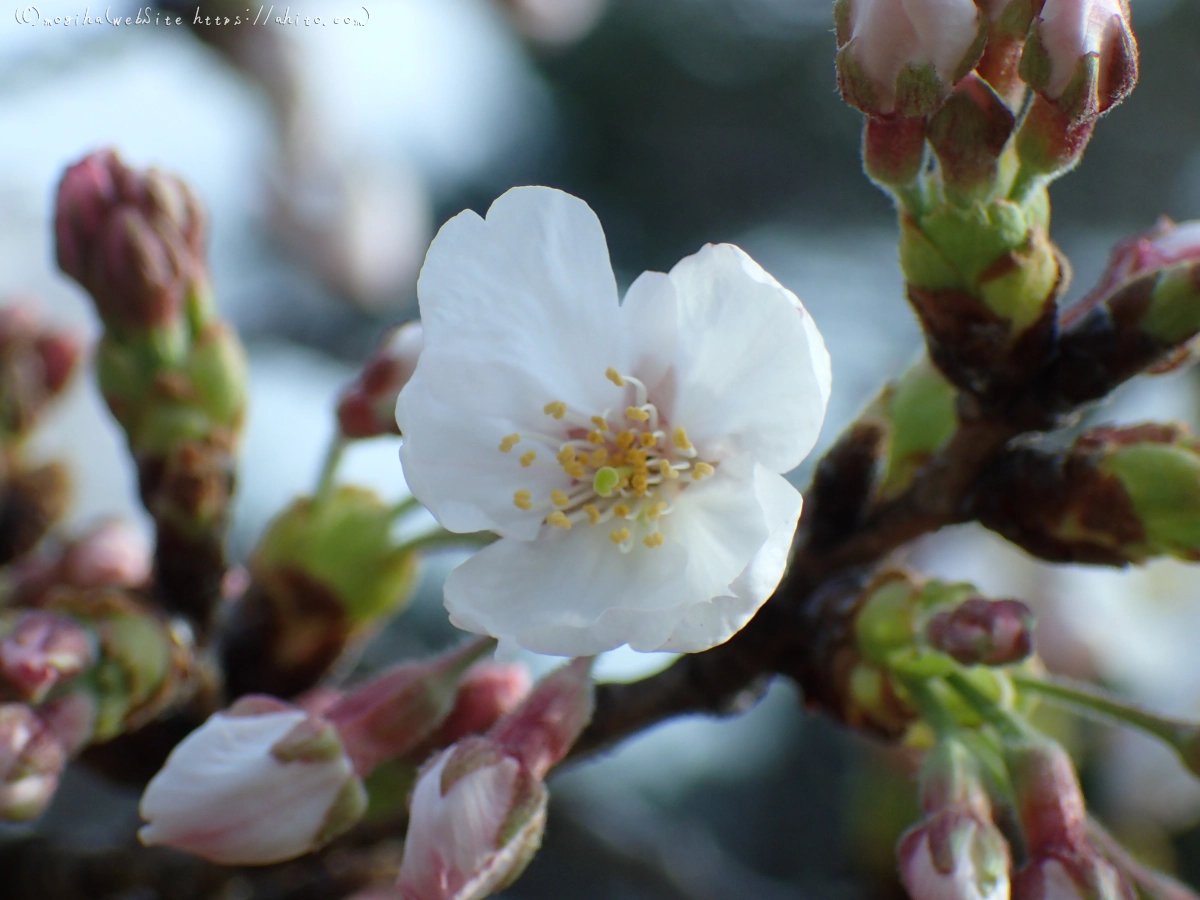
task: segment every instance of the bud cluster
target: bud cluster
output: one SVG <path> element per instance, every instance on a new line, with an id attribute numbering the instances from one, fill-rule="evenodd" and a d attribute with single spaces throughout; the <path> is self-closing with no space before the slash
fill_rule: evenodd
<path id="1" fill-rule="evenodd" d="M 835 5 L 838 45 L 838 81 L 845 101 L 867 114 L 862 153 L 867 175 L 895 196 L 900 207 L 902 263 L 910 300 L 924 328 L 932 360 L 956 387 L 980 397 L 987 405 L 1002 406 L 1054 357 L 1058 298 L 1068 285 L 1069 268 L 1048 237 L 1049 205 L 1045 184 L 1077 163 L 1098 117 L 1126 97 L 1136 81 L 1137 59 L 1126 0 L 841 0 Z M 1026 85 L 1036 93 L 1033 102 L 1024 104 Z"/>
<path id="2" fill-rule="evenodd" d="M 1003 671 L 969 667 L 1002 667 L 1022 662 L 1032 654 L 1033 614 L 1017 600 L 990 600 L 980 597 L 972 585 L 919 580 L 905 571 L 889 570 L 877 575 L 861 592 L 854 619 L 854 649 L 858 660 L 843 664 L 847 670 L 843 716 L 849 721 L 891 735 L 903 734 L 924 711 L 912 692 L 914 682 L 935 694 L 957 722 L 978 725 L 979 716 L 949 691 L 940 679 L 953 673 L 971 679 L 978 689 L 999 702 L 1009 702 L 1013 691 Z"/>

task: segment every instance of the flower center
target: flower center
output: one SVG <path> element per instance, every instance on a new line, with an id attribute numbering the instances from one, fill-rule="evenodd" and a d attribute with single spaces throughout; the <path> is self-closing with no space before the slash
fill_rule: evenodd
<path id="1" fill-rule="evenodd" d="M 673 511 L 675 497 L 690 481 L 699 481 L 714 474 L 714 464 L 699 460 L 683 426 L 669 427 L 649 398 L 642 381 L 609 368 L 605 376 L 632 400 L 631 405 L 589 416 L 558 400 L 545 404 L 544 414 L 568 427 L 565 438 L 534 432 L 511 434 L 502 439 L 498 450 L 508 454 L 520 445 L 530 445 L 519 456 L 520 466 L 551 465 L 561 468 L 570 480 L 566 488 L 554 488 L 546 498 L 536 499 L 528 488 L 515 491 L 513 501 L 518 508 L 543 515 L 544 523 L 567 530 L 578 524 L 609 526 L 610 539 L 623 552 L 629 552 L 638 537 L 647 548 L 661 547 L 665 540 L 660 528 L 661 519 Z M 553 462 L 540 458 L 539 449 L 555 453 Z"/>

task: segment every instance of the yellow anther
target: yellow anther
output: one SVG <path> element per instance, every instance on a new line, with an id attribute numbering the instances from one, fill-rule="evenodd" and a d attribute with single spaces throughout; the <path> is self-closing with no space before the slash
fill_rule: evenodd
<path id="1" fill-rule="evenodd" d="M 631 533 L 628 528 L 621 528 L 613 530 L 610 534 L 610 538 L 614 544 L 621 544 L 629 538 Z"/>
<path id="2" fill-rule="evenodd" d="M 602 447 L 595 449 L 591 455 L 591 463 L 593 466 L 598 468 L 606 465 L 608 461 L 608 450 Z"/>
<path id="3" fill-rule="evenodd" d="M 648 486 L 648 480 L 645 474 L 639 473 L 632 476 L 631 483 L 632 488 L 638 496 L 642 496 L 647 492 Z"/>
<path id="4" fill-rule="evenodd" d="M 658 439 L 654 433 L 648 432 L 643 432 L 640 438 L 640 442 L 642 446 L 647 448 L 656 446 Z"/>
<path id="5" fill-rule="evenodd" d="M 647 464 L 648 456 L 644 450 L 634 448 L 629 450 L 626 455 L 627 462 L 636 467 L 643 467 Z"/>
<path id="6" fill-rule="evenodd" d="M 576 458 L 576 462 L 581 466 L 589 466 L 591 461 L 588 453 L 584 452 L 580 452 Z"/>
<path id="7" fill-rule="evenodd" d="M 644 422 L 649 420 L 650 414 L 646 411 L 637 407 L 630 406 L 625 409 L 625 417 L 632 421 Z"/>
<path id="8" fill-rule="evenodd" d="M 613 512 L 616 517 L 624 518 L 629 515 L 630 511 L 631 511 L 629 506 L 623 503 L 619 503 L 613 508 Z"/>
<path id="9" fill-rule="evenodd" d="M 660 532 L 655 532 L 643 538 L 643 543 L 650 548 L 660 547 L 665 541 L 664 535 Z"/>
<path id="10" fill-rule="evenodd" d="M 536 459 L 536 451 L 531 450 L 520 456 L 520 464 L 524 467 L 529 467 Z"/>
<path id="11" fill-rule="evenodd" d="M 619 387 L 623 387 L 627 384 L 625 380 L 615 368 L 609 367 L 606 371 L 605 375 L 613 384 Z"/>
<path id="12" fill-rule="evenodd" d="M 603 434 L 598 431 L 592 431 L 587 436 L 587 438 L 590 443 L 599 445 L 605 443 L 605 438 Z"/>
<path id="13" fill-rule="evenodd" d="M 624 451 L 619 450 L 610 457 L 608 464 L 613 467 L 619 467 L 624 465 L 626 460 L 626 455 Z"/>
<path id="14" fill-rule="evenodd" d="M 561 419 L 565 416 L 567 409 L 566 403 L 560 401 L 552 401 L 544 406 L 543 410 L 546 415 L 549 415 L 556 419 Z"/>
<path id="15" fill-rule="evenodd" d="M 608 431 L 609 426 L 605 418 L 601 416 L 593 416 L 590 420 L 599 431 Z"/>
<path id="16" fill-rule="evenodd" d="M 701 461 L 695 464 L 692 475 L 693 480 L 698 481 L 705 477 L 713 475 L 715 470 L 710 464 Z"/>
<path id="17" fill-rule="evenodd" d="M 650 520 L 657 520 L 670 507 L 667 501 L 660 500 L 653 504 L 647 514 Z"/>
<path id="18" fill-rule="evenodd" d="M 573 462 L 563 467 L 565 472 L 570 478 L 581 479 L 585 476 L 585 468 L 578 462 Z"/>
<path id="19" fill-rule="evenodd" d="M 566 493 L 559 489 L 552 490 L 550 495 L 552 504 L 563 509 L 570 504 L 570 499 Z"/>
<path id="20" fill-rule="evenodd" d="M 591 504 L 586 504 L 581 508 L 587 515 L 589 519 L 589 523 L 593 525 L 597 524 L 601 516 L 601 514 L 597 507 Z"/>
<path id="21" fill-rule="evenodd" d="M 560 465 L 566 466 L 576 459 L 577 452 L 574 446 L 570 445 L 563 447 L 558 453 L 556 458 Z"/>
<path id="22" fill-rule="evenodd" d="M 682 426 L 677 426 L 672 433 L 672 443 L 677 449 L 684 450 L 688 450 L 693 449 L 693 446 L 688 438 L 685 428 Z"/>
<path id="23" fill-rule="evenodd" d="M 623 450 L 629 450 L 636 441 L 636 435 L 631 431 L 623 431 L 616 435 L 616 444 Z"/>
<path id="24" fill-rule="evenodd" d="M 532 493 L 528 490 L 523 489 L 515 492 L 513 499 L 514 505 L 523 510 L 527 510 L 531 509 Z"/>
<path id="25" fill-rule="evenodd" d="M 661 458 L 658 462 L 659 471 L 664 480 L 670 480 L 679 478 L 679 472 L 673 468 L 668 460 Z"/>
<path id="26" fill-rule="evenodd" d="M 547 524 L 567 530 L 571 529 L 571 523 L 564 513 L 560 511 L 555 511 L 548 515 L 545 521 Z"/>
<path id="27" fill-rule="evenodd" d="M 510 452 L 520 441 L 520 435 L 515 433 L 504 437 L 499 444 L 499 450 L 502 452 Z"/>

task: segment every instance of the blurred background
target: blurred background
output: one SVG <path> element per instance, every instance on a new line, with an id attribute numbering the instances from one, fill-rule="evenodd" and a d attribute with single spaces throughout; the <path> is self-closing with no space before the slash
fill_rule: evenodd
<path id="1" fill-rule="evenodd" d="M 836 95 L 829 0 L 392 0 L 355 7 L 337 0 L 292 3 L 289 24 L 227 26 L 193 27 L 196 4 L 151 10 L 114 2 L 99 15 L 143 17 L 149 24 L 83 24 L 88 4 L 47 0 L 0 16 L 0 298 L 35 297 L 47 317 L 93 336 L 98 329 L 82 292 L 55 270 L 50 223 L 53 194 L 63 168 L 97 146 L 114 145 L 130 164 L 160 166 L 186 177 L 211 212 L 211 265 L 221 311 L 240 328 L 251 357 L 252 400 L 231 549 L 244 557 L 268 519 L 296 494 L 311 490 L 333 426 L 332 400 L 387 325 L 416 315 L 415 278 L 429 240 L 443 221 L 467 206 L 481 212 L 510 185 L 547 183 L 584 197 L 601 217 L 622 284 L 646 269 L 664 270 L 708 241 L 735 241 L 802 298 L 824 333 L 834 360 L 834 390 L 822 446 L 919 347 L 919 330 L 903 298 L 890 203 L 862 177 L 858 157 L 860 118 Z M 507 898 L 754 900 L 898 896 L 891 846 L 915 814 L 911 773 L 900 756 L 804 714 L 794 690 L 780 684 L 749 714 L 729 722 L 682 720 L 637 737 L 606 758 L 557 775 L 545 848 Z M 1123 574 L 1041 565 L 978 530 L 963 527 L 913 547 L 910 562 L 933 575 L 974 580 L 987 594 L 1025 598 L 1040 610 L 1040 650 L 1053 668 L 1107 682 L 1169 713 L 1200 716 L 1200 570 L 1167 561 Z M 1200 5 L 1193 0 L 1133 0 L 1143 65 L 1139 88 L 1100 127 L 1080 169 L 1054 185 L 1054 236 L 1074 261 L 1076 297 L 1095 280 L 1115 239 L 1150 226 L 1158 215 L 1200 218 Z M 1150 742 L 1065 720 L 1054 724 L 1078 749 L 1095 809 L 1135 850 L 1200 885 L 1200 786 Z M 36 441 L 39 454 L 68 458 L 75 471 L 74 527 L 115 515 L 146 524 L 135 498 L 132 466 L 93 384 L 81 378 Z M 40 828 L 62 842 L 100 848 L 132 839 L 137 798 L 76 772 Z M 440 583 L 455 557 L 430 559 L 418 601 L 368 648 L 362 665 L 377 667 L 453 640 L 440 600 Z M 1094 415 L 1097 420 L 1200 419 L 1200 381 L 1188 372 L 1134 382 Z M 343 475 L 397 499 L 405 494 L 394 440 L 355 446 Z M 599 663 L 604 678 L 634 678 L 666 663 L 664 656 L 613 653 Z M 203 1 L 200 14 L 254 16 L 259 7 Z"/>

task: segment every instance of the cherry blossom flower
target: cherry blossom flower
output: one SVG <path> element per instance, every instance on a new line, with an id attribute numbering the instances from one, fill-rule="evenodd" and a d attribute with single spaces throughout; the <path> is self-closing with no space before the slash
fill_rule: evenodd
<path id="1" fill-rule="evenodd" d="M 541 653 L 581 657 L 627 644 L 635 650 L 699 651 L 724 642 L 744 625 L 775 588 L 782 575 L 801 505 L 801 495 L 780 475 L 801 463 L 816 441 L 830 392 L 829 359 L 819 332 L 800 302 L 735 245 L 707 245 L 666 273 L 643 273 L 620 302 L 600 222 L 583 201 L 547 187 L 511 189 L 493 204 L 485 219 L 468 210 L 447 222 L 431 245 L 418 285 L 425 343 L 415 374 L 398 397 L 397 418 L 405 440 L 401 454 L 408 486 L 446 529 L 455 532 L 494 531 L 502 537 L 451 572 L 444 592 L 453 623 Z"/>

